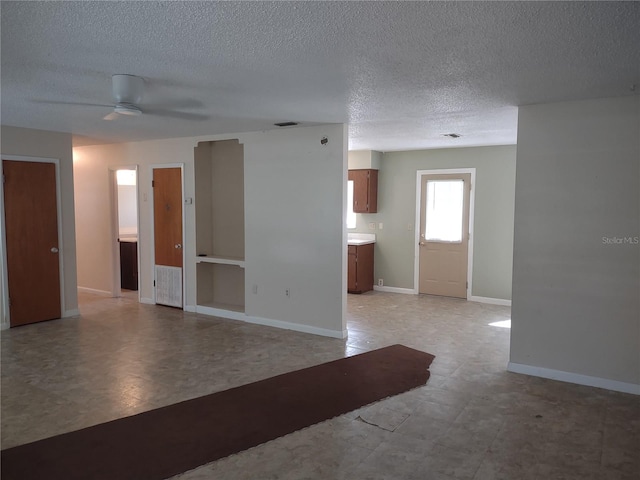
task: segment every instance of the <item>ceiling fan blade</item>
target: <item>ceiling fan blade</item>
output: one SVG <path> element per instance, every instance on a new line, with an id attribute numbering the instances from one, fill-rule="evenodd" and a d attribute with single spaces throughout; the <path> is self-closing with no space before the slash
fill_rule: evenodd
<path id="1" fill-rule="evenodd" d="M 179 99 L 156 103 L 145 103 L 147 109 L 158 110 L 171 110 L 194 109 L 203 108 L 203 103 L 198 100 L 185 98 L 183 99 Z"/>
<path id="2" fill-rule="evenodd" d="M 202 121 L 207 120 L 209 116 L 202 114 L 175 111 L 159 109 L 153 109 L 155 108 L 148 109 L 143 107 L 143 113 L 149 115 L 153 115 L 184 120 L 198 121 Z"/>
<path id="3" fill-rule="evenodd" d="M 78 102 L 58 101 L 43 100 L 39 99 L 35 99 L 31 101 L 34 103 L 46 104 L 63 105 L 93 106 L 91 107 L 102 107 L 113 108 L 113 105 L 107 104 L 98 104 Z"/>
<path id="4" fill-rule="evenodd" d="M 103 117 L 103 120 L 107 120 L 109 121 L 117 119 L 119 116 L 119 115 L 116 111 L 112 112 Z"/>

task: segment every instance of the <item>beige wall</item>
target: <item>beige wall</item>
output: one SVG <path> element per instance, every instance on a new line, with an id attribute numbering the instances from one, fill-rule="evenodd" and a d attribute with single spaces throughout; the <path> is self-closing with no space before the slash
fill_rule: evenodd
<path id="1" fill-rule="evenodd" d="M 151 198 L 152 165 L 184 163 L 184 177 L 193 179 L 193 157 L 194 139 L 184 138 L 74 148 L 74 170 L 75 176 L 78 262 L 78 285 L 83 288 L 111 293 L 116 292 L 115 257 L 118 252 L 116 243 L 117 233 L 112 222 L 112 201 L 113 191 L 109 172 L 124 166 L 129 167 L 138 166 L 138 186 L 139 226 L 138 239 L 140 252 L 139 291 L 142 302 L 153 302 L 153 273 L 151 241 Z M 185 197 L 194 198 L 194 182 L 185 182 Z"/>
<path id="2" fill-rule="evenodd" d="M 88 147 L 74 149 L 74 186 L 76 202 L 75 207 L 77 245 L 78 287 L 111 294 L 115 292 L 114 275 L 112 264 L 114 257 L 114 243 L 118 234 L 111 222 L 112 201 L 113 187 L 109 173 L 109 167 L 125 166 L 123 145 L 108 145 L 100 148 Z"/>
<path id="3" fill-rule="evenodd" d="M 640 393 L 640 229 L 640 96 L 521 107 L 519 114 L 516 194 L 511 357 L 510 370 Z"/>
<path id="4" fill-rule="evenodd" d="M 63 316 L 78 315 L 77 292 L 75 224 L 74 211 L 74 202 L 72 153 L 71 134 L 2 126 L 1 131 L 1 151 L 3 155 L 10 155 L 31 157 L 54 158 L 59 160 L 62 238 L 63 245 L 61 250 L 62 260 L 63 280 L 61 284 Z M 1 312 L 5 312 L 4 303 Z"/>
<path id="5" fill-rule="evenodd" d="M 238 138 L 244 147 L 245 169 L 245 283 L 251 287 L 257 285 L 257 294 L 247 294 L 246 311 L 251 318 L 285 327 L 305 328 L 309 332 L 342 337 L 346 332 L 345 320 L 346 298 L 346 241 L 344 233 L 344 210 L 346 190 L 346 131 L 342 124 L 231 135 L 160 140 L 74 148 L 76 177 L 79 283 L 86 288 L 111 291 L 114 267 L 113 233 L 110 229 L 109 168 L 139 165 L 139 202 L 140 295 L 143 302 L 151 302 L 153 298 L 153 278 L 151 236 L 151 170 L 153 164 L 184 163 L 184 197 L 195 199 L 194 148 L 199 142 Z M 196 309 L 196 261 L 195 206 L 187 204 L 185 208 L 185 304 L 187 309 Z M 330 138 L 326 146 L 319 142 L 323 136 Z M 292 292 L 288 299 L 284 293 L 287 288 Z"/>
<path id="6" fill-rule="evenodd" d="M 515 191 L 515 168 L 516 146 L 497 146 L 493 147 L 459 148 L 395 152 L 385 152 L 380 163 L 378 191 L 378 214 L 357 214 L 357 228 L 349 231 L 364 233 L 375 233 L 377 237 L 375 253 L 375 280 L 382 278 L 385 286 L 407 289 L 414 289 L 415 228 L 416 202 L 416 174 L 417 170 L 468 168 L 476 168 L 474 236 L 473 234 L 473 261 L 472 296 L 511 300 L 512 251 L 513 239 L 513 214 Z M 376 223 L 376 230 L 369 229 L 369 223 Z M 383 230 L 378 229 L 379 223 L 383 223 Z"/>

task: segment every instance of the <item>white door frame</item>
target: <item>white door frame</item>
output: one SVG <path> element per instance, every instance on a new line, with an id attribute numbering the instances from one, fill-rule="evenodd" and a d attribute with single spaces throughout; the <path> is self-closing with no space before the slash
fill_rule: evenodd
<path id="1" fill-rule="evenodd" d="M 184 163 L 168 163 L 166 164 L 154 164 L 150 165 L 150 181 L 153 182 L 154 172 L 155 169 L 173 168 L 180 168 L 181 174 L 182 233 L 182 298 L 182 309 L 185 310 L 186 306 L 186 285 L 185 276 L 186 258 L 185 254 L 186 250 L 185 241 L 186 230 L 185 201 L 185 186 Z M 156 280 L 155 271 L 155 234 L 154 211 L 154 190 L 151 185 L 150 218 L 150 223 L 151 227 L 150 231 L 151 275 L 154 283 L 152 286 L 152 302 L 156 305 L 156 289 L 155 284 Z"/>
<path id="2" fill-rule="evenodd" d="M 6 155 L 2 154 L 0 160 L 7 160 L 26 162 L 51 163 L 55 164 L 57 216 L 59 272 L 60 282 L 60 295 L 61 317 L 67 316 L 65 301 L 64 262 L 64 248 L 62 224 L 60 165 L 60 160 L 56 158 L 13 155 Z M 6 234 L 5 213 L 3 181 L 0 181 L 0 256 L 2 259 L 2 291 L 0 292 L 2 307 L 0 313 L 0 329 L 5 329 L 10 327 L 10 311 L 8 303 L 9 296 L 8 289 L 8 277 L 6 243 Z M 4 177 L 2 161 L 0 161 L 0 172 Z"/>
<path id="3" fill-rule="evenodd" d="M 116 166 L 109 166 L 110 195 L 111 215 L 110 223 L 112 254 L 112 267 L 111 292 L 113 297 L 122 297 L 121 286 L 120 271 L 121 267 L 120 262 L 119 237 L 118 195 L 117 174 L 117 170 L 134 170 L 136 173 L 136 212 L 137 230 L 139 236 L 140 230 L 140 200 L 139 177 L 138 165 L 120 165 Z M 138 271 L 140 271 L 140 243 L 138 240 L 137 247 L 137 253 Z M 141 290 L 140 285 L 140 281 L 138 281 L 138 301 L 140 301 Z"/>
<path id="4" fill-rule="evenodd" d="M 414 229 L 415 233 L 414 252 L 414 285 L 413 294 L 419 294 L 419 253 L 420 231 L 420 223 L 422 184 L 421 177 L 424 175 L 466 174 L 470 174 L 471 178 L 471 186 L 469 210 L 469 240 L 468 245 L 467 286 L 466 295 L 467 301 L 472 295 L 473 257 L 473 251 L 474 235 L 473 235 L 475 195 L 475 180 L 476 168 L 460 168 L 458 169 L 442 169 L 420 170 L 416 171 L 416 205 Z"/>

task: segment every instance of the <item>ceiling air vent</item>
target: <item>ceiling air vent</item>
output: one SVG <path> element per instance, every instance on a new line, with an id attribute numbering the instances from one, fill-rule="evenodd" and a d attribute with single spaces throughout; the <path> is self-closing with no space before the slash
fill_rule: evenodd
<path id="1" fill-rule="evenodd" d="M 276 123 L 273 125 L 280 127 L 284 127 L 295 126 L 299 124 L 296 122 L 282 122 L 280 123 Z"/>
<path id="2" fill-rule="evenodd" d="M 453 138 L 458 138 L 462 136 L 461 134 L 453 133 L 446 133 L 448 134 L 443 134 L 443 136 Z"/>

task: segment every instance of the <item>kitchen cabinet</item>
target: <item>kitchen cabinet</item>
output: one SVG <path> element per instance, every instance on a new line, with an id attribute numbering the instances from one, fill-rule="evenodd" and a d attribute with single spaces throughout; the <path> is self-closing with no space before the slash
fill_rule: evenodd
<path id="1" fill-rule="evenodd" d="M 121 289 L 138 290 L 138 272 L 137 249 L 137 242 L 133 241 L 128 241 L 120 240 L 120 265 Z"/>
<path id="2" fill-rule="evenodd" d="M 353 199 L 353 211 L 356 213 L 377 213 L 378 172 L 378 170 L 370 169 L 356 169 L 348 171 L 348 179 L 354 182 Z"/>
<path id="3" fill-rule="evenodd" d="M 374 264 L 374 243 L 359 245 L 348 245 L 348 293 L 361 293 L 373 290 Z"/>

